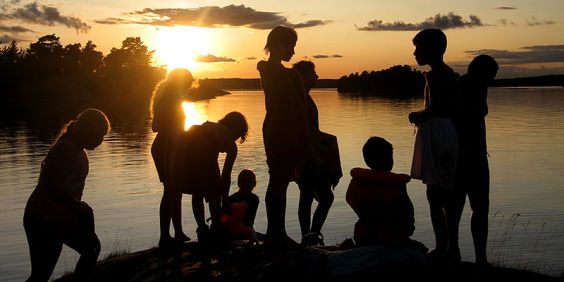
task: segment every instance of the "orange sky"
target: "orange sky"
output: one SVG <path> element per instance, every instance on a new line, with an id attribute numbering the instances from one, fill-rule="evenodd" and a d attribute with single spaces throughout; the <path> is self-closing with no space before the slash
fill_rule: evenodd
<path id="1" fill-rule="evenodd" d="M 267 58 L 262 49 L 269 29 L 280 24 L 296 27 L 299 36 L 295 56 L 290 63 L 303 59 L 314 60 L 321 78 L 334 78 L 365 70 L 378 70 L 399 64 L 415 65 L 411 38 L 423 27 L 441 27 L 448 36 L 449 44 L 444 60 L 462 73 L 470 60 L 475 54 L 486 53 L 497 59 L 501 66 L 499 77 L 528 76 L 542 74 L 564 73 L 564 23 L 562 19 L 564 0 L 529 1 L 507 0 L 450 1 L 446 6 L 444 1 L 432 0 L 380 1 L 368 0 L 334 1 L 208 1 L 125 1 L 93 0 L 25 1 L 0 1 L 0 41 L 7 42 L 16 38 L 24 48 L 42 35 L 55 33 L 63 44 L 82 43 L 92 40 L 105 55 L 113 47 L 120 47 L 122 40 L 129 36 L 139 36 L 151 50 L 155 50 L 155 64 L 189 68 L 199 78 L 236 77 L 257 78 L 256 61 Z M 198 59 L 206 62 L 193 62 Z"/>

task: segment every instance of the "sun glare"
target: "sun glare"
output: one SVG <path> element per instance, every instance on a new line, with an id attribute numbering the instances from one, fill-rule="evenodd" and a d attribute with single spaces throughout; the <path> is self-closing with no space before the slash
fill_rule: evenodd
<path id="1" fill-rule="evenodd" d="M 210 53 L 211 42 L 209 34 L 206 28 L 188 27 L 161 27 L 158 32 L 157 41 L 156 56 L 157 60 L 160 65 L 166 65 L 169 71 L 178 67 L 187 68 L 193 72 L 197 71 L 201 64 L 202 63 L 195 62 L 196 56 Z"/>
<path id="2" fill-rule="evenodd" d="M 205 115 L 203 111 L 198 110 L 195 104 L 191 102 L 183 102 L 182 105 L 185 116 L 184 130 L 188 130 L 192 125 L 202 124 L 206 119 Z"/>

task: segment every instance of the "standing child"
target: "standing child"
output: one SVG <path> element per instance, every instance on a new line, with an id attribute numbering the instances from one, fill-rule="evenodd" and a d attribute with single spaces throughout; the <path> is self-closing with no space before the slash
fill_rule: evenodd
<path id="1" fill-rule="evenodd" d="M 234 239 L 252 239 L 256 238 L 255 232 L 253 227 L 258 207 L 260 201 L 259 197 L 252 192 L 256 185 L 256 177 L 252 170 L 244 169 L 239 173 L 238 180 L 238 191 L 229 196 L 229 200 L 231 208 L 231 213 L 229 214 L 222 213 L 222 223 L 230 237 Z"/>
<path id="2" fill-rule="evenodd" d="M 182 107 L 182 100 L 192 85 L 194 81 L 192 74 L 187 69 L 179 68 L 170 72 L 165 79 L 158 83 L 155 89 L 151 100 L 152 130 L 157 133 L 151 147 L 151 154 L 153 159 L 158 173 L 159 179 L 163 184 L 164 188 L 159 210 L 160 226 L 160 233 L 159 246 L 166 246 L 176 242 L 178 243 L 191 240 L 183 231 L 181 223 L 181 205 L 182 195 L 181 191 L 172 189 L 168 180 L 171 158 L 175 154 L 174 149 L 175 143 L 184 130 L 184 113 Z M 170 226 L 171 220 L 175 231 L 174 240 L 170 235 Z"/>
<path id="3" fill-rule="evenodd" d="M 489 55 L 479 55 L 469 64 L 467 74 L 461 76 L 458 83 L 459 107 L 455 121 L 455 126 L 458 135 L 460 147 L 453 202 L 453 219 L 450 225 L 450 252 L 460 257 L 460 252 L 458 246 L 458 239 L 459 223 L 467 194 L 472 209 L 471 224 L 471 229 L 475 253 L 475 260 L 477 264 L 488 265 L 486 252 L 488 232 L 489 194 L 489 173 L 485 118 L 488 113 L 487 99 L 488 85 L 496 76 L 498 69 L 498 63 Z"/>
<path id="4" fill-rule="evenodd" d="M 355 225 L 354 238 L 357 245 L 361 246 L 377 244 L 400 247 L 408 244 L 415 229 L 414 220 L 414 209 L 406 189 L 406 184 L 411 180 L 407 174 L 398 174 L 391 172 L 393 165 L 393 146 L 387 141 L 380 137 L 370 137 L 362 149 L 365 162 L 369 169 L 363 168 L 352 168 L 351 173 L 352 178 L 346 194 L 346 201 L 360 218 Z"/>
<path id="5" fill-rule="evenodd" d="M 210 239 L 209 235 L 217 235 L 221 230 L 220 213 L 222 205 L 225 209 L 229 209 L 228 195 L 231 179 L 231 171 L 237 155 L 237 147 L 236 142 L 239 138 L 242 144 L 246 139 L 248 132 L 248 125 L 244 116 L 238 112 L 230 112 L 216 123 L 207 121 L 201 125 L 194 125 L 180 137 L 173 162 L 171 180 L 172 188 L 192 195 L 192 207 L 197 226 L 198 242 L 206 242 Z M 212 222 L 211 229 L 207 225 L 205 219 L 204 198 L 209 204 L 209 210 Z M 223 168 L 220 172 L 218 160 L 219 153 L 226 153 Z"/>
<path id="6" fill-rule="evenodd" d="M 81 255 L 76 265 L 75 272 L 78 281 L 91 277 L 95 269 L 96 262 L 101 248 L 99 240 L 95 232 L 94 216 L 92 208 L 86 203 L 81 201 L 85 185 L 85 181 L 89 171 L 89 162 L 85 149 L 92 150 L 101 144 L 110 127 L 110 123 L 104 113 L 96 109 L 87 109 L 78 115 L 77 120 L 70 122 L 64 127 L 60 136 L 50 150 L 42 163 L 38 184 L 30 196 L 26 205 L 24 215 L 24 227 L 29 246 L 32 272 L 27 281 L 48 281 L 52 274 L 64 244 L 77 251 Z"/>
<path id="7" fill-rule="evenodd" d="M 268 167 L 269 179 L 265 199 L 267 218 L 267 236 L 272 245 L 282 248 L 297 246 L 295 241 L 286 234 L 285 219 L 287 196 L 287 190 L 290 182 L 298 178 L 305 161 L 309 156 L 310 152 L 308 144 L 307 107 L 303 83 L 297 71 L 285 67 L 282 62 L 287 62 L 293 57 L 298 35 L 293 28 L 279 26 L 270 31 L 264 49 L 269 55 L 268 61 L 260 61 L 257 65 L 261 80 L 261 84 L 265 97 L 266 114 L 264 120 L 262 129 L 266 160 Z"/>
<path id="8" fill-rule="evenodd" d="M 324 245 L 323 238 L 321 230 L 333 203 L 334 197 L 333 190 L 342 176 L 338 145 L 336 136 L 320 131 L 319 124 L 318 109 L 313 99 L 310 94 L 310 90 L 317 85 L 318 76 L 315 70 L 315 65 L 310 61 L 300 61 L 293 65 L 293 69 L 297 71 L 303 79 L 308 113 L 307 123 L 309 132 L 309 138 L 312 154 L 305 164 L 303 172 L 297 182 L 300 192 L 298 214 L 302 238 L 302 244 L 309 245 Z M 311 219 L 311 210 L 314 198 L 318 203 Z"/>
<path id="9" fill-rule="evenodd" d="M 458 142 L 455 130 L 452 123 L 452 118 L 455 111 L 455 83 L 458 75 L 443 61 L 443 55 L 446 51 L 447 41 L 446 35 L 440 29 L 426 29 L 419 32 L 412 40 L 415 47 L 414 55 L 417 62 L 420 66 L 428 65 L 432 68 L 425 76 L 426 83 L 425 88 L 425 109 L 409 113 L 409 121 L 417 126 L 417 131 L 411 173 L 411 178 L 420 179 L 427 185 L 427 198 L 429 203 L 431 219 L 436 241 L 435 249 L 428 254 L 433 257 L 442 260 L 448 257 L 449 236 L 448 231 L 448 212 L 447 207 L 449 194 L 454 184 L 458 149 Z"/>

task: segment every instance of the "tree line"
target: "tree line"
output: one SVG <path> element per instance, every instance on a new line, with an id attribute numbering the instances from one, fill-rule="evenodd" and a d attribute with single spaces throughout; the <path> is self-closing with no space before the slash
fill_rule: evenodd
<path id="1" fill-rule="evenodd" d="M 337 89 L 339 93 L 359 93 L 365 95 L 373 95 L 393 97 L 405 97 L 422 96 L 422 90 L 425 84 L 425 80 L 422 72 L 417 70 L 412 69 L 410 65 L 396 65 L 384 70 L 374 71 L 364 71 L 360 74 L 354 73 L 347 76 L 342 76 L 337 83 Z"/>
<path id="2" fill-rule="evenodd" d="M 147 118 L 149 101 L 153 87 L 167 74 L 165 68 L 153 66 L 153 51 L 149 51 L 139 37 L 129 37 L 124 40 L 120 48 L 112 48 L 108 55 L 104 56 L 90 40 L 83 46 L 79 43 L 63 45 L 55 34 L 41 36 L 36 42 L 31 43 L 27 49 L 20 48 L 17 42 L 13 41 L 0 49 L 0 84 L 2 88 L 0 99 L 2 115 L 21 115 L 45 118 L 54 123 L 62 123 L 74 116 L 83 109 L 89 107 L 99 108 L 108 113 L 111 117 L 135 120 Z"/>

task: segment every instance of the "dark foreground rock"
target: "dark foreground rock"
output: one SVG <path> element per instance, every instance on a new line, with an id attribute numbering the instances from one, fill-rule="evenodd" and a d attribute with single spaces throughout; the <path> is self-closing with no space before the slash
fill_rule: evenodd
<path id="1" fill-rule="evenodd" d="M 142 251 L 109 257 L 97 263 L 97 270 L 91 281 L 255 281 L 283 281 L 287 282 L 308 281 L 416 281 L 430 280 L 435 281 L 564 281 L 561 279 L 532 272 L 500 267 L 479 267 L 474 264 L 465 262 L 456 264 L 434 263 L 420 251 L 415 249 L 390 250 L 382 246 L 355 248 L 346 245 L 321 247 L 298 247 L 286 251 L 274 250 L 265 244 L 233 244 L 203 247 L 197 243 L 191 242 L 167 248 L 154 248 Z M 55 281 L 79 281 L 70 274 Z"/>

